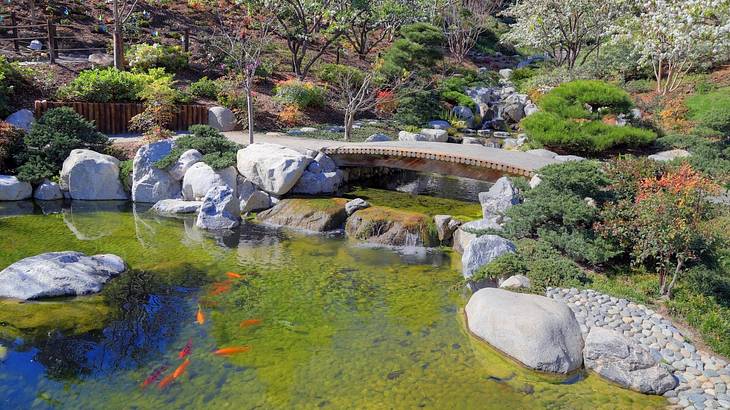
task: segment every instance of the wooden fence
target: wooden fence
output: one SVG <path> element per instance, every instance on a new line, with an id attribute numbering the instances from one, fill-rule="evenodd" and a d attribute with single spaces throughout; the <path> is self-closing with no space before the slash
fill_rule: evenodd
<path id="1" fill-rule="evenodd" d="M 35 117 L 39 118 L 49 109 L 61 107 L 70 107 L 88 120 L 94 122 L 99 131 L 108 134 L 121 134 L 130 132 L 129 123 L 132 117 L 144 111 L 144 105 L 135 103 L 101 103 L 79 102 L 55 102 L 42 100 L 44 101 L 35 101 Z M 187 130 L 191 125 L 202 124 L 208 124 L 208 107 L 201 105 L 177 105 L 178 112 L 169 127 L 173 130 Z"/>
<path id="2" fill-rule="evenodd" d="M 52 19 L 39 23 L 18 17 L 15 13 L 2 15 L 4 24 L 0 24 L 0 50 L 8 43 L 12 43 L 12 51 L 17 54 L 31 53 L 38 53 L 42 51 L 31 50 L 30 45 L 32 41 L 37 40 L 44 44 L 43 52 L 47 53 L 50 62 L 54 63 L 60 52 L 66 53 L 79 52 L 93 52 L 106 51 L 105 47 L 91 47 L 72 45 L 78 42 L 74 34 L 79 28 L 72 25 L 64 25 L 58 24 Z"/>

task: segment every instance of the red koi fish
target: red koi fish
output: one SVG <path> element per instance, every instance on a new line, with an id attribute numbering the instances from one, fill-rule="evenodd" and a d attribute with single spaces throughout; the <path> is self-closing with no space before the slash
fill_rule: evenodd
<path id="1" fill-rule="evenodd" d="M 175 380 L 175 378 L 172 373 L 161 380 L 158 386 L 159 389 L 163 389 L 165 388 L 171 383 Z"/>
<path id="2" fill-rule="evenodd" d="M 239 328 L 244 328 L 256 325 L 261 323 L 263 321 L 259 319 L 249 319 L 241 322 L 239 326 L 241 327 Z"/>
<path id="3" fill-rule="evenodd" d="M 213 288 L 210 293 L 211 296 L 216 296 L 229 291 L 231 290 L 233 284 L 231 280 L 227 280 L 222 282 L 217 282 L 213 284 Z"/>
<path id="4" fill-rule="evenodd" d="M 226 272 L 226 274 L 229 278 L 234 279 L 243 279 L 244 277 L 244 276 L 234 272 Z"/>
<path id="5" fill-rule="evenodd" d="M 200 305 L 198 305 L 198 310 L 196 316 L 196 321 L 199 325 L 203 325 L 205 322 L 205 316 Z"/>
<path id="6" fill-rule="evenodd" d="M 183 374 L 190 363 L 190 359 L 186 359 L 172 374 L 174 380 L 178 378 Z"/>
<path id="7" fill-rule="evenodd" d="M 192 350 L 192 339 L 190 338 L 182 350 L 179 352 L 178 357 L 181 359 L 185 358 L 186 356 L 190 355 L 190 354 Z"/>
<path id="8" fill-rule="evenodd" d="M 234 347 L 224 348 L 214 351 L 213 354 L 220 356 L 228 356 L 241 353 L 247 352 L 251 350 L 251 346 L 240 346 L 238 347 Z"/>
<path id="9" fill-rule="evenodd" d="M 141 388 L 145 388 L 156 381 L 168 368 L 167 366 L 160 366 L 151 373 L 149 377 L 148 377 L 142 382 L 140 386 Z"/>

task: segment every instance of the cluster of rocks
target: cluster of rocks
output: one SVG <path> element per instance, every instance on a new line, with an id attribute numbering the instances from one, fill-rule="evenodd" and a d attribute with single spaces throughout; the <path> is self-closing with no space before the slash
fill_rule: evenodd
<path id="1" fill-rule="evenodd" d="M 546 291 L 546 297 L 565 303 L 573 312 L 580 326 L 581 333 L 586 337 L 586 346 L 594 339 L 591 334 L 598 331 L 602 336 L 611 331 L 612 339 L 626 340 L 634 349 L 622 354 L 636 364 L 637 369 L 627 373 L 618 372 L 608 363 L 602 363 L 608 354 L 599 350 L 585 359 L 587 368 L 592 368 L 605 377 L 639 391 L 663 394 L 672 404 L 682 408 L 730 408 L 730 396 L 727 391 L 730 380 L 730 366 L 726 361 L 701 352 L 666 318 L 646 306 L 590 290 L 551 288 Z M 660 392 L 646 390 L 642 380 L 654 380 L 643 370 L 649 362 L 660 362 L 665 370 L 672 375 L 675 382 L 672 387 Z M 656 378 L 661 383 L 670 384 L 666 374 Z M 635 351 L 648 352 L 636 355 Z M 614 349 L 614 356 L 619 353 Z"/>
<path id="2" fill-rule="evenodd" d="M 452 114 L 466 122 L 469 128 L 481 130 L 493 130 L 498 131 L 516 128 L 517 124 L 525 117 L 533 114 L 539 110 L 526 94 L 518 93 L 516 87 L 510 81 L 512 74 L 512 69 L 503 69 L 498 72 L 501 78 L 499 86 L 489 87 L 466 88 L 465 92 L 473 101 L 476 107 L 476 112 L 465 106 L 457 106 L 452 109 Z"/>

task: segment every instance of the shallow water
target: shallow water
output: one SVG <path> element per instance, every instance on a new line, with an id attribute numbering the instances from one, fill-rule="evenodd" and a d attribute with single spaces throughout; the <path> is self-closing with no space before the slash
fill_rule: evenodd
<path id="1" fill-rule="evenodd" d="M 71 250 L 121 255 L 134 270 L 111 282 L 100 296 L 21 304 L 0 301 L 0 344 L 10 347 L 6 360 L 0 363 L 0 408 L 407 408 L 659 408 L 665 401 L 621 390 L 594 377 L 550 377 L 525 370 L 467 334 L 462 317 L 466 296 L 460 292 L 458 267 L 453 254 L 439 250 L 421 251 L 371 248 L 339 237 L 307 236 L 250 224 L 223 236 L 197 231 L 191 219 L 166 219 L 150 215 L 141 207 L 132 210 L 128 204 L 78 202 L 56 214 L 0 218 L 0 269 L 21 258 L 49 251 Z M 164 390 L 152 386 L 142 389 L 139 384 L 160 365 L 175 369 L 181 362 L 177 353 L 192 339 L 191 363 L 186 373 Z M 251 351 L 227 358 L 211 354 L 217 348 L 250 345 Z M 243 280 L 233 280 L 229 291 L 224 288 L 228 270 L 249 276 Z M 204 326 L 194 322 L 199 304 L 207 317 Z M 260 318 L 262 324 L 241 328 L 241 321 Z"/>

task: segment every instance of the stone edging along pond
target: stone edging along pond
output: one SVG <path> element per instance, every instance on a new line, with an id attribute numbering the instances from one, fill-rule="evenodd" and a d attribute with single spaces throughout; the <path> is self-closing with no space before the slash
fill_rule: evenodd
<path id="1" fill-rule="evenodd" d="M 730 408 L 730 395 L 727 390 L 730 383 L 730 365 L 725 360 L 698 351 L 670 321 L 658 313 L 641 304 L 637 304 L 624 299 L 613 297 L 591 290 L 548 288 L 546 297 L 563 302 L 574 312 L 584 337 L 593 326 L 614 330 L 635 341 L 655 355 L 661 358 L 661 362 L 665 365 L 679 382 L 677 386 L 663 394 L 672 405 L 681 408 Z"/>

